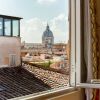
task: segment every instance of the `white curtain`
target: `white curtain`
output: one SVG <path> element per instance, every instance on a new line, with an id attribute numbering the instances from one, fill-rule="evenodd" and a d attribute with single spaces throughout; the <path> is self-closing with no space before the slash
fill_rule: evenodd
<path id="1" fill-rule="evenodd" d="M 87 82 L 89 82 L 90 83 L 93 76 L 91 75 L 93 75 L 92 68 L 92 49 L 91 34 L 91 26 L 90 17 L 90 13 L 89 0 L 84 0 L 84 56 L 87 69 Z M 86 96 L 87 100 L 92 100 L 92 89 L 86 89 Z"/>

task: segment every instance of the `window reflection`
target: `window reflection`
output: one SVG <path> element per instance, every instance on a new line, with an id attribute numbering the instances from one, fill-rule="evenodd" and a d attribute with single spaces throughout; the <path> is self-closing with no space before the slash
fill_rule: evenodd
<path id="1" fill-rule="evenodd" d="M 20 27 L 19 29 L 20 23 L 20 19 L 14 18 L 6 18 L 0 17 L 0 36 L 8 36 L 12 37 L 13 36 L 20 37 Z"/>
<path id="2" fill-rule="evenodd" d="M 3 18 L 0 18 L 0 36 L 4 35 L 3 34 Z"/>
<path id="3" fill-rule="evenodd" d="M 11 36 L 11 20 L 9 19 L 5 19 L 4 23 L 5 21 L 5 31 L 4 29 L 5 32 L 6 37 L 7 36 Z"/>
<path id="4" fill-rule="evenodd" d="M 13 20 L 13 36 L 19 36 L 19 21 L 17 20 Z"/>

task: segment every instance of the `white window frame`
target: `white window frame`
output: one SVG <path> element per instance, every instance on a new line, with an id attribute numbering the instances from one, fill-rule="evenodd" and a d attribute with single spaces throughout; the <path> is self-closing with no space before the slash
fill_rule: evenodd
<path id="1" fill-rule="evenodd" d="M 70 0 L 71 5 L 70 12 L 71 14 L 70 19 L 71 23 L 70 21 L 70 26 L 71 30 L 70 28 L 71 38 L 71 56 L 70 71 L 70 85 L 76 87 L 76 85 L 80 83 L 81 77 L 80 73 L 81 69 L 81 18 L 80 14 L 81 16 L 80 12 L 81 14 L 80 0 Z"/>
<path id="2" fill-rule="evenodd" d="M 75 29 L 76 31 L 75 26 L 75 21 L 76 23 L 75 15 L 75 11 L 76 13 L 75 8 L 75 0 L 70 0 L 70 34 L 71 32 L 70 37 L 70 85 L 72 86 L 76 86 L 75 77 L 76 77 L 75 68 L 76 64 L 75 63 L 75 44 L 76 46 L 75 39 L 75 33 L 76 35 Z"/>

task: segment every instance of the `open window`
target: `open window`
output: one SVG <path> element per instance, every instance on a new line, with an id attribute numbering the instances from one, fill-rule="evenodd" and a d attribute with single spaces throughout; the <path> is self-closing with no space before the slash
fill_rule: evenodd
<path id="1" fill-rule="evenodd" d="M 82 14 L 83 16 L 84 14 L 84 10 L 82 9 L 84 4 L 85 3 L 81 1 L 83 0 L 70 0 L 69 3 L 69 9 L 70 7 L 69 16 L 69 17 L 70 33 L 69 31 L 70 35 L 70 40 L 69 38 L 70 47 L 70 83 L 69 87 L 65 88 L 65 86 L 63 89 L 59 88 L 56 90 L 55 88 L 55 91 L 51 90 L 46 92 L 43 94 L 42 95 L 43 91 L 40 95 L 45 96 L 43 95 L 48 95 L 50 93 L 54 93 L 59 91 L 60 92 L 64 90 L 71 89 L 74 87 L 74 88 L 78 87 L 91 88 L 99 88 L 100 86 L 100 84 L 96 85 L 95 84 L 87 83 L 86 79 L 84 79 L 85 73 L 86 70 L 87 72 L 87 67 L 85 70 L 84 66 L 86 65 L 82 64 L 84 60 L 83 59 L 82 57 L 84 57 L 84 46 L 83 37 L 85 37 L 85 36 L 87 32 L 84 32 L 85 28 L 88 28 L 86 22 L 87 24 L 88 19 L 87 21 L 86 18 L 83 18 Z M 86 45 L 89 46 L 91 45 L 89 43 L 89 42 L 85 42 L 87 43 L 90 45 Z M 30 95 L 30 98 L 32 98 L 32 95 Z M 84 19 L 86 19 L 82 21 L 82 18 Z M 87 51 L 86 49 L 85 54 Z M 85 38 L 84 40 L 85 41 Z M 34 96 L 33 97 L 34 99 Z"/>
<path id="2" fill-rule="evenodd" d="M 10 45 L 13 49 L 12 50 L 8 49 L 7 51 L 8 53 L 12 52 L 13 53 L 9 55 L 9 61 L 7 57 L 6 58 L 9 63 L 9 68 L 4 68 L 4 70 L 9 70 L 4 73 L 1 69 L 1 73 L 4 75 L 6 72 L 6 77 L 8 77 L 6 81 L 6 83 L 10 82 L 7 86 L 4 83 L 5 87 L 8 87 L 6 93 L 6 98 L 10 98 L 36 93 L 43 94 L 45 90 L 45 93 L 53 93 L 62 91 L 66 89 L 70 90 L 69 80 L 70 72 L 69 74 L 70 66 L 69 62 L 70 60 L 70 55 L 69 57 L 70 51 L 70 41 L 68 33 L 69 35 L 68 9 L 68 0 L 63 0 L 63 4 L 60 0 L 59 1 L 55 1 L 53 2 L 49 1 L 51 4 L 48 6 L 47 2 L 44 8 L 44 4 L 42 5 L 37 1 L 36 0 L 31 2 L 35 3 L 38 7 L 35 9 L 34 13 L 28 15 L 29 11 L 27 12 L 28 13 L 24 12 L 25 14 L 26 15 L 21 17 L 25 18 L 21 24 L 21 38 L 28 42 L 22 42 L 21 53 L 21 58 L 22 64 L 21 66 L 16 68 L 11 68 L 16 65 L 15 61 L 17 58 L 21 59 L 14 54 L 17 47 L 17 45 L 19 49 L 21 47 L 12 42 L 8 42 L 10 43 L 8 44 L 13 43 L 14 46 Z M 0 15 L 1 20 L 0 21 L 1 25 L 0 28 L 2 32 L 1 37 L 10 39 L 18 39 L 20 38 L 11 38 L 20 36 L 19 29 L 20 31 L 20 25 L 19 20 L 22 18 L 18 18 L 13 16 L 4 15 Z M 33 17 L 34 14 L 34 17 L 36 12 L 37 18 Z M 17 90 L 13 92 L 12 93 L 13 89 Z M 31 4 L 30 0 L 29 6 L 29 8 Z M 33 4 L 31 7 L 34 9 Z M 26 18 L 27 14 L 29 19 Z M 26 9 L 26 6 L 24 6 L 24 9 Z M 45 20 L 44 22 L 44 17 L 46 17 Z M 11 96 L 9 97 L 9 93 L 10 93 Z M 23 1 L 21 2 L 23 6 Z M 54 9 L 56 7 L 59 9 Z M 38 12 L 38 8 L 39 10 L 41 12 Z M 46 12 L 44 16 L 44 12 L 44 11 Z M 35 40 L 37 42 L 32 42 Z M 41 7 L 42 9 L 42 14 L 41 11 Z M 47 12 L 50 10 L 50 13 Z M 51 15 L 47 15 L 47 13 L 49 14 Z M 18 41 L 20 44 L 20 40 Z M 28 16 L 31 15 L 31 17 Z M 16 48 L 13 47 L 16 46 Z M 27 2 L 26 5 L 28 4 Z M 54 12 L 52 11 L 55 10 Z M 47 20 L 49 19 L 50 21 Z"/>
<path id="3" fill-rule="evenodd" d="M 49 9 L 54 9 L 56 5 L 58 9 L 55 9 L 54 12 L 50 11 L 52 13 L 49 15 L 45 17 L 47 18 L 40 18 L 40 16 L 37 15 L 37 19 L 35 18 L 34 17 L 29 20 L 24 19 L 23 24 L 21 25 L 23 29 L 21 34 L 24 40 L 22 41 L 21 54 L 23 65 L 24 68 L 29 71 L 33 73 L 36 77 L 37 78 L 43 81 L 43 82 L 51 87 L 52 88 L 47 90 L 50 90 L 59 88 L 63 88 L 65 87 L 69 88 L 70 87 L 69 83 L 70 71 L 70 58 L 69 53 L 70 55 L 70 49 L 69 26 L 68 15 L 69 5 L 69 1 L 67 0 L 63 0 L 63 4 L 61 1 L 55 1 L 53 5 L 53 8 L 52 7 L 51 5 L 45 5 L 46 9 L 47 8 L 45 12 L 44 7 L 45 6 L 37 4 L 37 6 L 42 7 L 43 7 L 42 9 L 41 16 L 42 17 L 48 13 Z M 60 9 L 63 13 L 61 15 L 60 13 Z M 35 11 L 36 14 L 38 9 L 38 7 Z M 56 14 L 56 12 L 59 12 L 59 13 Z M 58 7 L 60 6 L 61 8 Z M 39 13 L 41 10 L 40 8 L 40 10 Z M 35 1 L 34 3 L 36 3 Z M 48 23 L 47 21 L 48 19 Z M 45 21 L 42 21 L 43 20 Z M 29 35 L 30 34 L 32 35 Z"/>
<path id="4" fill-rule="evenodd" d="M 78 85 L 81 83 L 81 3 L 80 1 L 82 0 L 75 0 L 77 1 L 70 0 L 69 3 L 69 25 L 70 31 L 69 38 L 70 36 L 69 41 L 69 50 L 70 58 L 69 56 L 70 62 L 70 66 L 69 70 L 70 68 L 69 78 L 70 82 L 68 86 L 64 86 L 62 83 L 62 85 L 57 87 L 58 88 L 49 89 L 46 91 L 40 93 L 34 94 L 31 95 L 31 93 L 29 96 L 25 96 L 24 99 L 39 97 L 48 95 L 57 93 L 62 93 L 63 91 L 67 91 L 74 90 L 77 86 Z M 35 74 L 37 78 L 41 79 L 42 76 L 42 80 L 48 84 L 49 83 L 50 85 L 54 85 L 53 82 L 57 80 L 54 80 L 52 80 L 54 78 L 55 79 L 55 78 L 56 74 L 54 73 L 52 74 L 51 72 L 47 71 L 47 73 L 51 73 L 49 75 L 48 77 L 46 73 L 45 74 L 45 70 L 44 72 L 40 70 L 38 72 L 37 68 L 32 67 L 36 65 L 38 61 L 34 62 L 36 63 L 32 62 L 31 63 L 31 64 L 24 62 L 23 67 L 24 67 L 31 72 Z M 32 56 L 32 51 L 31 49 L 35 49 L 34 52 L 35 58 L 38 54 L 39 55 L 37 51 L 39 51 L 39 53 L 43 52 L 42 49 L 48 47 L 45 43 L 44 47 L 41 46 L 36 44 L 37 45 L 33 44 L 28 44 L 27 42 L 26 46 L 24 41 L 22 44 L 22 53 L 21 51 L 22 56 L 25 56 L 26 54 L 26 58 L 23 57 L 23 60 L 31 61 L 29 60 L 33 59 Z M 58 45 L 52 48 L 55 49 L 56 47 L 58 50 L 60 45 L 64 48 L 60 51 L 64 51 L 65 47 L 62 46 L 62 44 Z M 52 49 L 50 49 L 48 53 L 51 55 L 52 53 Z M 47 26 L 47 30 L 43 33 L 45 34 L 48 30 L 48 24 Z M 44 67 L 48 67 L 46 65 L 49 65 L 50 64 L 50 60 L 49 63 L 44 65 L 46 66 Z M 27 54 L 27 50 L 29 51 L 30 49 L 31 52 Z M 51 78 L 52 79 L 48 81 L 47 80 L 49 76 L 50 79 Z M 63 79 L 62 81 L 59 82 L 63 83 Z M 46 44 L 48 42 L 48 38 L 47 40 Z M 49 59 L 49 55 L 47 58 Z M 59 76 L 60 78 L 61 80 L 61 76 Z M 56 78 L 58 81 L 59 79 L 58 77 L 58 79 Z M 36 67 L 40 68 L 39 67 L 39 66 Z M 64 67 L 62 66 L 61 66 L 62 68 Z M 43 36 L 42 39 L 44 38 Z M 45 42 L 44 40 L 43 43 Z M 50 70 L 52 71 L 51 68 Z M 66 80 L 65 83 L 67 82 Z M 45 69 L 47 68 L 43 68 Z M 53 76 L 53 78 L 51 77 Z M 63 61 L 63 58 L 62 59 Z"/>

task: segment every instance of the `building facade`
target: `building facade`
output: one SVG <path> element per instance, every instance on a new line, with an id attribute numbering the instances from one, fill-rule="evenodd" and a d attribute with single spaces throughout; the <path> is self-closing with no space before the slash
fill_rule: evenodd
<path id="1" fill-rule="evenodd" d="M 11 66 L 19 66 L 21 63 L 20 58 L 21 50 L 20 46 L 21 47 L 20 31 L 20 19 L 22 18 L 12 16 L 0 15 L 0 67 Z"/>

